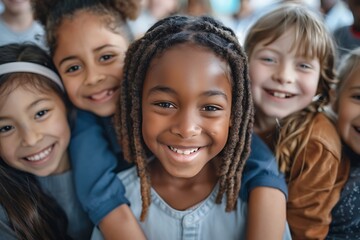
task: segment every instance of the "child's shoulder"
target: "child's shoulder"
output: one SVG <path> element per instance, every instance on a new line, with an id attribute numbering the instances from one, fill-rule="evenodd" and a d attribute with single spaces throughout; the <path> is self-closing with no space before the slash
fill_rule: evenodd
<path id="1" fill-rule="evenodd" d="M 338 133 L 336 129 L 336 127 L 329 117 L 324 113 L 318 113 L 315 117 L 313 121 L 313 125 L 309 143 L 311 144 L 312 141 L 322 145 L 324 149 L 326 149 L 331 152 L 336 156 L 340 156 L 341 154 L 341 141 Z"/>

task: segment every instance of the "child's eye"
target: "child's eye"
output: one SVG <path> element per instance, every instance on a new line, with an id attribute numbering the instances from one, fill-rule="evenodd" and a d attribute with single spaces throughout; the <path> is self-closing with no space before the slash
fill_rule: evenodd
<path id="1" fill-rule="evenodd" d="M 68 73 L 74 72 L 79 70 L 80 68 L 80 66 L 79 65 L 75 65 L 70 67 L 65 71 Z"/>
<path id="2" fill-rule="evenodd" d="M 360 94 L 355 94 L 350 97 L 356 100 L 359 101 L 360 101 Z"/>
<path id="3" fill-rule="evenodd" d="M 42 110 L 38 112 L 35 114 L 35 119 L 37 119 L 41 118 L 46 115 L 49 111 L 50 110 Z"/>
<path id="4" fill-rule="evenodd" d="M 312 65 L 301 63 L 303 64 L 299 64 L 299 66 L 300 68 L 305 70 L 313 68 L 310 66 Z"/>
<path id="5" fill-rule="evenodd" d="M 206 106 L 201 109 L 204 111 L 218 111 L 222 109 L 216 106 L 210 105 Z"/>
<path id="6" fill-rule="evenodd" d="M 9 131 L 13 129 L 14 129 L 14 127 L 9 125 L 5 125 L 7 126 L 0 127 L 0 133 L 4 133 Z"/>
<path id="7" fill-rule="evenodd" d="M 100 57 L 100 61 L 103 62 L 107 61 L 113 58 L 114 56 L 115 55 L 106 54 L 108 55 L 104 55 Z"/>
<path id="8" fill-rule="evenodd" d="M 168 102 L 158 102 L 160 103 L 156 103 L 155 105 L 160 107 L 163 108 L 174 108 L 174 105 L 172 103 Z"/>
<path id="9" fill-rule="evenodd" d="M 274 58 L 270 57 L 261 57 L 260 60 L 266 63 L 276 63 L 276 60 Z"/>

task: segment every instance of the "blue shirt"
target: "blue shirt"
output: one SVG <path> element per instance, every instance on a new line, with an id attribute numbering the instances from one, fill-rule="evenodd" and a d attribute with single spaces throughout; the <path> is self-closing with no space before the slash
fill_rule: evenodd
<path id="1" fill-rule="evenodd" d="M 169 206 L 156 192 L 152 187 L 151 190 L 151 203 L 148 214 L 144 222 L 139 222 L 148 240 L 158 240 L 162 239 L 181 240 L 205 239 L 209 240 L 228 239 L 245 239 L 245 232 L 247 209 L 247 204 L 239 198 L 237 202 L 237 206 L 236 210 L 229 212 L 225 212 L 226 202 L 226 197 L 224 196 L 221 204 L 216 204 L 215 201 L 218 191 L 218 185 L 216 185 L 211 194 L 196 207 L 183 211 L 176 210 Z M 142 204 L 140 190 L 140 181 L 137 175 L 136 166 L 118 174 L 119 177 L 123 182 L 126 187 L 126 197 L 131 201 L 131 208 L 135 216 L 139 218 L 142 208 Z M 99 230 L 95 228 L 91 239 L 96 240 L 103 239 Z"/>

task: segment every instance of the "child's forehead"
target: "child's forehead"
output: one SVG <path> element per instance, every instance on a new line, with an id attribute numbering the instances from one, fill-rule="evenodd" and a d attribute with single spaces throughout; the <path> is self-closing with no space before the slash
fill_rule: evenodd
<path id="1" fill-rule="evenodd" d="M 153 71 L 162 72 L 171 71 L 175 71 L 180 68 L 184 72 L 190 71 L 194 71 L 198 72 L 204 68 L 212 67 L 212 69 L 217 69 L 221 68 L 223 72 L 225 72 L 229 77 L 230 69 L 229 65 L 226 60 L 219 56 L 211 49 L 207 47 L 194 44 L 184 43 L 186 44 L 179 44 L 171 47 L 157 54 L 151 61 L 147 72 Z"/>
<path id="2" fill-rule="evenodd" d="M 172 63 L 176 64 L 179 57 L 180 58 L 187 58 L 190 60 L 188 61 L 203 57 L 203 55 L 207 55 L 212 58 L 218 59 L 220 61 L 225 63 L 225 60 L 215 53 L 215 51 L 208 47 L 199 45 L 194 43 L 180 43 L 182 44 L 177 44 L 169 48 L 163 50 L 155 55 L 151 62 L 151 65 L 155 65 L 159 63 L 159 62 Z M 204 62 L 195 62 L 199 65 L 200 65 Z"/>

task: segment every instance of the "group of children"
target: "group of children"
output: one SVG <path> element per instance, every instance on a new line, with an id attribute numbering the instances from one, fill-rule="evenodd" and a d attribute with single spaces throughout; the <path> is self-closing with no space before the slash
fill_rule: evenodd
<path id="1" fill-rule="evenodd" d="M 242 47 L 232 30 L 211 17 L 172 16 L 158 21 L 141 38 L 134 41 L 125 20 L 136 18 L 139 10 L 139 0 L 74 0 L 55 1 L 33 0 L 35 17 L 44 25 L 49 53 L 31 44 L 11 44 L 0 47 L 0 234 L 8 239 L 317 239 L 356 238 L 360 233 L 357 223 L 358 168 L 360 128 L 360 50 L 353 50 L 343 62 L 337 75 L 335 69 L 336 56 L 333 40 L 320 19 L 308 9 L 295 4 L 286 4 L 260 18 L 251 28 Z M 329 113 L 332 108 L 336 117 Z"/>

